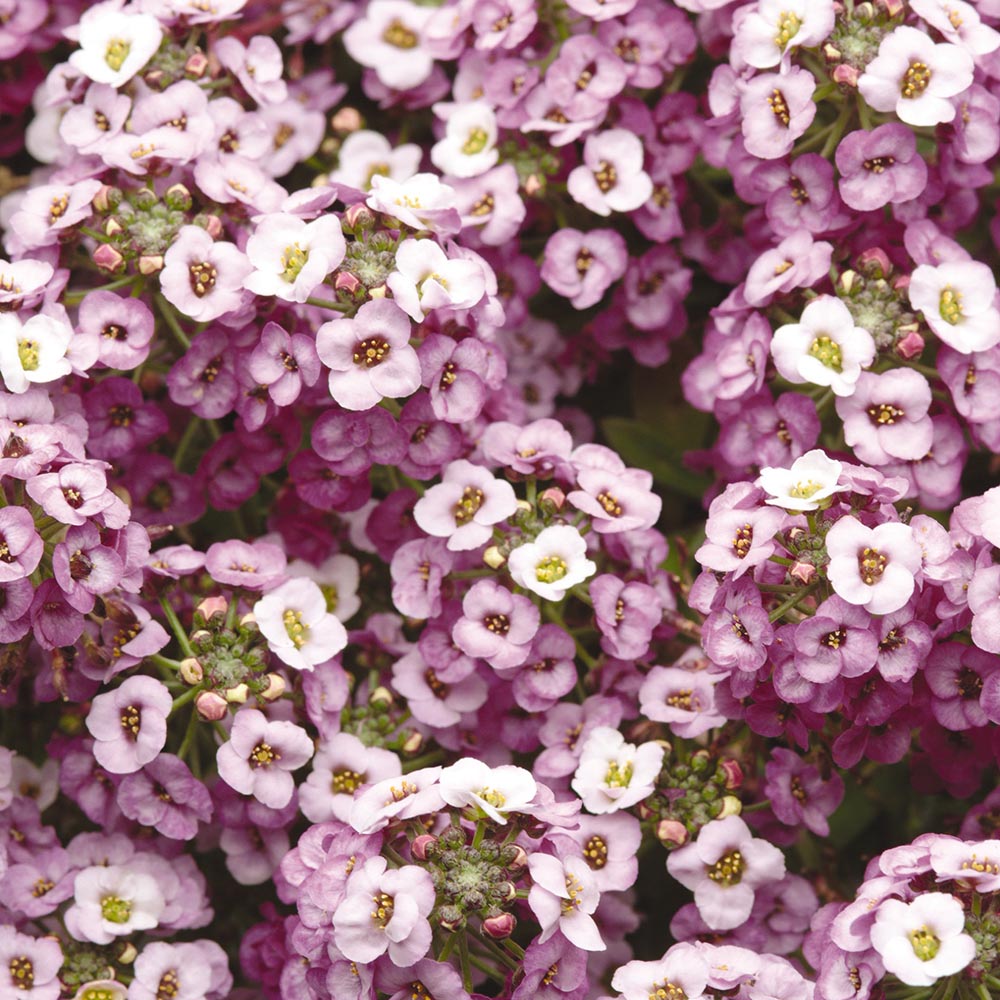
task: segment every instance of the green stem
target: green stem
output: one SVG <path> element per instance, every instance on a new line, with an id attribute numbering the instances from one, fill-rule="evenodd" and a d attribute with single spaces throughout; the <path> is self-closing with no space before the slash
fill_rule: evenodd
<path id="1" fill-rule="evenodd" d="M 181 760 L 185 759 L 189 751 L 195 736 L 198 719 L 198 715 L 196 711 L 192 710 L 190 715 L 185 733 L 177 755 Z"/>
<path id="2" fill-rule="evenodd" d="M 471 993 L 473 984 L 472 979 L 469 949 L 467 936 L 463 934 L 460 938 L 459 945 L 459 950 L 462 972 L 463 985 L 466 991 Z"/>
<path id="3" fill-rule="evenodd" d="M 472 851 L 475 852 L 480 847 L 485 836 L 486 830 L 485 823 L 481 820 L 477 825 L 472 844 Z"/>
<path id="4" fill-rule="evenodd" d="M 493 941 L 485 937 L 471 927 L 466 927 L 466 933 L 471 936 L 493 957 L 499 961 L 505 966 L 512 971 L 518 969 L 518 964 L 501 948 Z"/>
<path id="5" fill-rule="evenodd" d="M 175 450 L 173 462 L 176 469 L 181 470 L 183 461 L 198 430 L 201 423 L 200 419 L 191 416 L 188 422 Z"/>
<path id="6" fill-rule="evenodd" d="M 350 304 L 337 302 L 313 297 L 306 298 L 306 304 L 343 313 L 351 312 L 355 307 Z"/>
<path id="7" fill-rule="evenodd" d="M 88 295 L 95 291 L 112 291 L 126 286 L 132 283 L 134 279 L 134 275 L 128 275 L 96 288 L 90 289 L 77 289 L 63 293 L 63 302 L 68 305 L 79 303 Z"/>
<path id="8" fill-rule="evenodd" d="M 183 628 L 175 611 L 172 606 L 166 598 L 161 596 L 159 602 L 166 618 L 186 658 L 195 656 L 194 655 L 187 633 Z"/>
<path id="9" fill-rule="evenodd" d="M 794 607 L 802 600 L 814 591 L 818 585 L 818 581 L 798 591 L 790 597 L 769 614 L 769 621 L 773 623 L 779 620 L 786 612 Z"/>
<path id="10" fill-rule="evenodd" d="M 194 700 L 202 689 L 200 685 L 195 685 L 184 692 L 176 698 L 174 700 L 172 705 L 171 714 L 184 705 Z"/>
<path id="11" fill-rule="evenodd" d="M 441 749 L 435 749 L 403 763 L 402 769 L 404 774 L 411 773 L 416 770 L 443 762 L 445 758 L 445 752 Z"/>

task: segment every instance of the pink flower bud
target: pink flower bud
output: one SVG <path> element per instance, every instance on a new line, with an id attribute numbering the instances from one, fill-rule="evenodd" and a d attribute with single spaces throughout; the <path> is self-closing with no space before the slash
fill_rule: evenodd
<path id="1" fill-rule="evenodd" d="M 358 202 L 348 207 L 344 214 L 343 219 L 345 228 L 356 229 L 360 227 L 365 228 L 371 227 L 374 223 L 374 217 L 372 211 L 362 202 Z"/>
<path id="2" fill-rule="evenodd" d="M 249 689 L 247 683 L 240 683 L 225 690 L 223 694 L 226 701 L 233 704 L 245 704 L 249 694 Z"/>
<path id="3" fill-rule="evenodd" d="M 124 262 L 124 256 L 109 244 L 101 244 L 93 253 L 92 258 L 95 265 L 100 269 L 113 274 L 123 268 Z"/>
<path id="4" fill-rule="evenodd" d="M 206 598 L 199 602 L 195 609 L 207 622 L 214 614 L 218 613 L 225 615 L 228 609 L 228 602 L 227 598 L 221 595 L 217 595 Z"/>
<path id="5" fill-rule="evenodd" d="M 107 211 L 111 208 L 110 197 L 110 193 L 112 190 L 112 185 L 104 185 L 96 194 L 92 203 L 94 210 L 102 213 Z"/>
<path id="6" fill-rule="evenodd" d="M 201 50 L 196 50 L 190 55 L 185 64 L 184 70 L 186 74 L 195 78 L 200 78 L 205 74 L 209 66 L 209 61 L 206 55 Z"/>
<path id="7" fill-rule="evenodd" d="M 738 790 L 742 786 L 744 778 L 743 772 L 739 763 L 735 759 L 727 758 L 721 761 L 719 765 L 726 776 L 725 788 L 730 791 Z"/>
<path id="8" fill-rule="evenodd" d="M 892 273 L 893 267 L 885 251 L 878 247 L 867 249 L 860 254 L 858 260 L 858 266 L 866 271 L 877 270 L 880 277 L 887 277 Z"/>
<path id="9" fill-rule="evenodd" d="M 427 860 L 427 849 L 432 843 L 436 843 L 438 837 L 428 834 L 417 835 L 411 843 L 410 848 L 413 857 L 422 861 Z"/>
<path id="10" fill-rule="evenodd" d="M 274 701 L 281 697 L 285 691 L 287 686 L 284 678 L 280 674 L 272 673 L 267 674 L 268 686 L 259 696 L 266 701 Z"/>
<path id="11" fill-rule="evenodd" d="M 334 282 L 334 288 L 339 291 L 344 290 L 353 296 L 361 287 L 361 283 L 355 275 L 347 271 L 339 271 L 336 275 Z"/>
<path id="12" fill-rule="evenodd" d="M 840 64 L 833 70 L 832 77 L 836 83 L 852 87 L 856 87 L 860 72 L 855 68 L 847 64 Z"/>
<path id="13" fill-rule="evenodd" d="M 147 276 L 155 274 L 162 270 L 164 266 L 164 259 L 163 255 L 156 254 L 154 255 L 143 255 L 139 257 L 138 266 L 140 273 Z"/>
<path id="14" fill-rule="evenodd" d="M 812 563 L 796 562 L 789 571 L 789 576 L 805 585 L 811 583 L 817 573 L 816 568 Z"/>
<path id="15" fill-rule="evenodd" d="M 195 699 L 195 708 L 201 718 L 210 722 L 219 721 L 227 715 L 228 707 L 226 700 L 219 693 L 212 691 L 203 691 Z"/>
<path id="16" fill-rule="evenodd" d="M 537 175 L 531 174 L 526 178 L 524 185 L 524 192 L 530 197 L 535 195 L 543 189 L 545 183 Z"/>
<path id="17" fill-rule="evenodd" d="M 194 685 L 200 683 L 204 676 L 204 672 L 201 664 L 196 658 L 191 657 L 181 660 L 179 671 L 182 678 L 187 684 Z"/>
<path id="18" fill-rule="evenodd" d="M 515 845 L 518 849 L 518 855 L 509 863 L 506 866 L 507 871 L 513 875 L 527 867 L 528 861 L 528 853 L 519 845 Z"/>
<path id="19" fill-rule="evenodd" d="M 340 109 L 331 117 L 330 124 L 334 131 L 346 134 L 355 132 L 362 128 L 363 124 L 363 119 L 360 113 L 357 109 L 350 107 L 345 107 Z"/>
<path id="20" fill-rule="evenodd" d="M 565 500 L 565 494 L 559 487 L 550 487 L 542 492 L 539 499 L 542 501 L 546 501 L 552 505 L 556 511 L 560 510 L 564 504 Z"/>
<path id="21" fill-rule="evenodd" d="M 656 827 L 656 836 L 666 847 L 675 847 L 683 845 L 688 839 L 688 832 L 685 826 L 680 822 L 676 820 L 661 820 Z"/>
<path id="22" fill-rule="evenodd" d="M 925 342 L 922 336 L 916 331 L 911 331 L 898 341 L 895 348 L 897 353 L 903 358 L 909 360 L 919 357 L 923 351 L 925 346 Z"/>
<path id="23" fill-rule="evenodd" d="M 517 921 L 513 914 L 504 912 L 495 916 L 489 917 L 483 920 L 482 924 L 482 928 L 485 934 L 494 939 L 499 940 L 507 938 L 512 934 L 516 926 Z"/>
<path id="24" fill-rule="evenodd" d="M 210 215 L 203 218 L 205 231 L 214 239 L 218 239 L 223 233 L 223 226 L 220 218 L 214 215 Z"/>
<path id="25" fill-rule="evenodd" d="M 737 816 L 741 814 L 742 810 L 742 803 L 734 796 L 728 795 L 723 798 L 720 810 L 715 819 L 723 819 L 729 816 Z"/>

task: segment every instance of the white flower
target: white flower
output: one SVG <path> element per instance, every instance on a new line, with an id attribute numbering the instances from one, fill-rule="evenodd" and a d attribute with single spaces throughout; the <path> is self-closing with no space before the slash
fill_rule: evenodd
<path id="1" fill-rule="evenodd" d="M 511 765 L 491 767 L 476 758 L 463 758 L 440 773 L 440 792 L 445 804 L 461 808 L 475 807 L 496 823 L 505 824 L 507 813 L 519 812 L 534 799 L 537 789 L 536 783 L 530 772 L 522 768 Z"/>
<path id="2" fill-rule="evenodd" d="M 579 795 L 588 811 L 594 814 L 604 814 L 627 808 L 645 799 L 653 790 L 662 765 L 664 747 L 654 742 L 647 742 L 638 747 L 625 741 L 621 733 L 610 727 L 601 726 L 592 730 L 584 745 L 571 787 Z"/>
<path id="3" fill-rule="evenodd" d="M 934 892 L 921 895 L 909 903 L 896 899 L 887 899 L 879 906 L 871 932 L 872 945 L 881 957 L 886 969 L 908 986 L 928 986 L 965 968 L 976 956 L 976 945 L 972 937 L 964 933 L 965 913 L 959 900 L 949 894 Z"/>
<path id="4" fill-rule="evenodd" d="M 409 143 L 394 147 L 383 134 L 369 130 L 359 130 L 350 134 L 344 141 L 339 152 L 339 168 L 329 174 L 329 182 L 368 191 L 374 177 L 378 175 L 388 177 L 398 182 L 406 181 L 418 171 L 423 149 L 416 144 Z"/>
<path id="5" fill-rule="evenodd" d="M 363 17 L 354 21 L 344 33 L 343 40 L 346 50 L 355 61 L 374 70 L 382 84 L 395 90 L 406 90 L 420 86 L 431 75 L 434 61 L 424 44 L 423 35 L 428 21 L 434 12 L 434 8 L 418 6 L 405 0 L 374 0 L 367 7 Z"/>
<path id="6" fill-rule="evenodd" d="M 103 3 L 89 9 L 82 17 L 79 24 L 79 50 L 71 54 L 69 61 L 72 66 L 91 80 L 118 88 L 128 81 L 146 65 L 159 48 L 164 32 L 158 20 L 150 14 L 121 12 L 115 3 Z"/>
<path id="7" fill-rule="evenodd" d="M 777 66 L 791 47 L 813 47 L 825 40 L 834 27 L 835 13 L 833 0 L 759 0 L 758 4 L 739 23 L 735 36 L 736 46 L 750 66 L 761 69 Z"/>
<path id="8" fill-rule="evenodd" d="M 360 578 L 358 562 L 351 556 L 338 553 L 326 559 L 320 566 L 316 567 L 302 560 L 293 560 L 288 567 L 288 575 L 293 576 L 304 577 L 312 580 L 318 584 L 326 601 L 327 610 L 342 622 L 346 622 L 361 608 L 361 601 L 357 594 Z"/>
<path id="9" fill-rule="evenodd" d="M 815 449 L 797 458 L 790 468 L 762 468 L 756 484 L 765 490 L 771 497 L 765 503 L 788 510 L 811 511 L 820 508 L 820 502 L 844 488 L 837 485 L 842 468 L 841 462 L 829 458 L 821 449 Z"/>
<path id="10" fill-rule="evenodd" d="M 415 321 L 420 322 L 425 318 L 425 313 L 438 308 L 468 308 L 480 301 L 485 293 L 486 281 L 482 266 L 474 260 L 462 259 L 450 259 L 434 240 L 404 240 L 397 250 L 395 263 L 396 269 L 385 281 L 392 293 L 394 301 Z"/>
<path id="11" fill-rule="evenodd" d="M 66 355 L 73 331 L 65 324 L 45 315 L 33 316 L 23 324 L 14 313 L 0 313 L 0 375 L 9 392 L 25 393 L 31 384 L 52 382 L 70 373 L 72 369 Z"/>
<path id="12" fill-rule="evenodd" d="M 309 222 L 288 214 L 279 213 L 262 216 L 255 231 L 247 241 L 246 254 L 255 269 L 245 280 L 245 288 L 259 295 L 273 295 L 287 301 L 304 302 L 345 257 L 346 247 L 339 219 L 334 215 L 326 215 Z"/>
<path id="13" fill-rule="evenodd" d="M 376 174 L 371 179 L 371 193 L 366 203 L 369 208 L 393 217 L 414 229 L 425 229 L 439 233 L 457 233 L 461 228 L 461 220 L 456 207 L 456 194 L 454 189 L 442 182 L 436 174 L 418 173 L 402 182 Z"/>
<path id="14" fill-rule="evenodd" d="M 939 338 L 959 353 L 966 354 L 988 350 L 1000 342 L 1000 314 L 995 305 L 997 286 L 991 270 L 986 264 L 974 261 L 950 261 L 937 266 L 919 265 L 912 273 L 908 293 L 911 305 L 920 310 L 931 329 Z"/>
<path id="15" fill-rule="evenodd" d="M 285 664 L 299 670 L 309 670 L 339 653 L 347 645 L 347 635 L 343 624 L 327 610 L 327 602 L 319 586 L 313 581 L 303 577 L 289 579 L 256 602 L 253 611 L 260 631 L 268 641 L 271 651 Z"/>
<path id="16" fill-rule="evenodd" d="M 570 525 L 554 525 L 543 529 L 534 541 L 515 548 L 509 556 L 508 567 L 512 577 L 517 584 L 549 600 L 560 600 L 570 588 L 592 576 L 596 571 L 596 564 L 586 557 L 586 542 L 577 529 Z"/>
<path id="17" fill-rule="evenodd" d="M 863 368 L 871 364 L 875 357 L 876 347 L 869 332 L 855 325 L 852 315 L 845 304 L 833 296 L 821 295 L 808 304 L 803 311 L 800 323 L 782 326 L 775 332 L 770 348 L 778 371 L 789 382 L 829 386 L 837 396 L 851 396 Z"/>
<path id="18" fill-rule="evenodd" d="M 65 919 L 71 935 L 79 940 L 89 941 L 99 944 L 109 944 L 117 937 L 156 927 L 166 905 L 162 890 L 153 875 L 135 871 L 124 865 L 99 865 L 85 868 L 76 875 L 74 886 L 74 904 L 66 914 Z"/>
<path id="19" fill-rule="evenodd" d="M 435 105 L 434 110 L 441 117 L 447 117 L 445 137 L 433 146 L 430 154 L 432 163 L 443 172 L 459 178 L 469 178 L 483 174 L 498 162 L 499 154 L 496 147 L 497 133 L 496 117 L 491 107 L 482 100 L 453 106 L 446 113 L 444 104 Z"/>

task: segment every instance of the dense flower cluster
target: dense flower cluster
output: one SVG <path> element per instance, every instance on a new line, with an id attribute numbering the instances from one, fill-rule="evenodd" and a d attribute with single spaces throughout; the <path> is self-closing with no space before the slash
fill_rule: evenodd
<path id="1" fill-rule="evenodd" d="M 1000 142 L 1000 4 L 995 0 L 339 0 L 0 0 L 0 498 L 0 1000 L 986 1000 L 1000 992 L 1000 486 L 1000 316 L 996 165 Z"/>

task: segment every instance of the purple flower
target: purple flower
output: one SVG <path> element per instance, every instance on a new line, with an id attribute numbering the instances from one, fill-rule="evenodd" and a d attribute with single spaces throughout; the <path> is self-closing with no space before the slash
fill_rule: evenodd
<path id="1" fill-rule="evenodd" d="M 763 608 L 760 591 L 750 582 L 742 580 L 723 587 L 713 600 L 711 612 L 703 625 L 702 642 L 705 653 L 716 667 L 724 671 L 734 669 L 747 673 L 756 672 L 766 661 L 774 632 L 767 613 Z"/>
<path id="2" fill-rule="evenodd" d="M 94 756 L 105 769 L 116 774 L 125 774 L 137 771 L 157 757 L 165 744 L 167 719 L 172 707 L 172 697 L 163 683 L 151 677 L 136 675 L 126 679 L 119 687 L 94 699 L 86 721 L 88 729 L 95 739 Z"/>
<path id="3" fill-rule="evenodd" d="M 684 657 L 673 667 L 654 666 L 646 676 L 639 690 L 640 710 L 645 717 L 666 724 L 675 735 L 686 738 L 693 738 L 723 724 L 727 719 L 715 707 L 714 692 L 715 679 L 696 669 L 685 669 Z"/>
<path id="4" fill-rule="evenodd" d="M 573 228 L 562 228 L 552 235 L 546 244 L 541 277 L 552 289 L 569 300 L 576 309 L 584 309 L 597 303 L 612 284 L 624 275 L 629 260 L 623 236 L 611 229 L 598 229 L 583 233 Z"/>
<path id="5" fill-rule="evenodd" d="M 415 993 L 417 997 L 446 997 L 450 1000 L 470 1000 L 470 995 L 463 987 L 460 974 L 452 965 L 428 959 L 421 960 L 404 968 L 389 963 L 377 965 L 377 988 L 388 995 L 388 1000 L 411 1000 Z M 341 996 L 337 991 L 332 991 L 335 996 Z"/>
<path id="6" fill-rule="evenodd" d="M 53 937 L 36 938 L 19 932 L 11 925 L 0 926 L 0 991 L 19 1000 L 56 1000 L 61 994 L 61 983 L 57 977 L 63 963 L 63 954 L 59 942 Z"/>
<path id="7" fill-rule="evenodd" d="M 454 557 L 442 538 L 425 538 L 404 542 L 392 555 L 390 570 L 393 582 L 392 589 L 393 604 L 403 614 L 419 619 L 435 617 L 441 613 L 441 588 L 445 577 L 453 567 Z"/>
<path id="8" fill-rule="evenodd" d="M 856 677 L 867 673 L 875 664 L 878 653 L 878 639 L 873 630 L 871 616 L 862 608 L 856 607 L 835 595 L 818 606 L 813 617 L 805 619 L 796 626 L 793 638 L 795 670 L 806 680 L 821 684 L 829 683 L 839 677 Z"/>
<path id="9" fill-rule="evenodd" d="M 31 860 L 11 865 L 0 880 L 6 907 L 32 920 L 51 914 L 66 900 L 73 896 L 73 887 L 76 871 L 63 847 L 52 847 L 33 852 Z"/>
<path id="10" fill-rule="evenodd" d="M 782 823 L 792 826 L 803 825 L 817 836 L 826 837 L 830 833 L 827 817 L 834 812 L 844 797 L 844 783 L 835 771 L 824 781 L 817 767 L 809 765 L 793 752 L 782 748 L 776 748 L 771 751 L 771 758 L 765 768 L 766 781 L 763 792 L 770 800 L 775 815 Z"/>
<path id="11" fill-rule="evenodd" d="M 749 509 L 734 508 L 726 510 L 720 503 L 719 497 L 710 508 L 706 531 L 707 540 L 695 553 L 696 560 L 704 567 L 719 572 L 732 572 L 735 579 L 769 559 L 776 547 L 774 536 L 786 519 L 785 513 L 772 507 Z"/>
<path id="12" fill-rule="evenodd" d="M 489 687 L 479 674 L 471 673 L 453 681 L 443 682 L 418 651 L 414 651 L 397 660 L 393 665 L 392 687 L 403 696 L 415 719 L 436 729 L 444 729 L 456 725 L 461 721 L 463 713 L 473 712 L 487 702 Z"/>
<path id="13" fill-rule="evenodd" d="M 695 902 L 702 918 L 713 931 L 729 930 L 745 923 L 753 907 L 755 889 L 779 880 L 785 874 L 785 862 L 781 851 L 765 840 L 753 838 L 745 822 L 737 816 L 729 816 L 724 819 L 711 821 L 702 828 L 696 841 L 675 851 L 668 856 L 667 867 L 671 875 L 695 893 Z"/>
<path id="14" fill-rule="evenodd" d="M 626 69 L 622 59 L 598 40 L 587 34 L 571 36 L 559 49 L 558 55 L 546 72 L 545 82 L 551 96 L 571 119 L 578 119 L 603 116 L 611 100 L 623 90 L 627 81 Z"/>
<path id="15" fill-rule="evenodd" d="M 872 211 L 888 204 L 899 204 L 919 197 L 927 183 L 928 169 L 923 157 L 917 153 L 915 136 L 911 129 L 897 123 L 887 123 L 869 131 L 859 130 L 849 133 L 838 145 L 835 157 L 837 168 L 841 175 L 839 186 L 841 197 L 848 206 L 858 211 Z"/>
<path id="16" fill-rule="evenodd" d="M 429 389 L 432 409 L 437 417 L 450 423 L 461 423 L 473 419 L 479 415 L 487 399 L 487 390 L 499 388 L 506 373 L 506 363 L 502 355 L 474 338 L 467 338 L 457 343 L 450 337 L 439 334 L 430 334 L 423 342 L 418 353 L 421 369 L 422 384 Z"/>
<path id="17" fill-rule="evenodd" d="M 211 327 L 196 337 L 182 358 L 172 366 L 167 377 L 167 384 L 171 400 L 178 405 L 190 409 L 197 415 L 205 419 L 217 419 L 229 413 L 233 408 L 239 391 L 229 339 L 224 331 L 217 327 Z"/>
<path id="18" fill-rule="evenodd" d="M 79 307 L 78 322 L 78 334 L 96 338 L 99 345 L 99 361 L 110 369 L 125 370 L 135 368 L 147 358 L 154 332 L 153 316 L 148 306 L 140 299 L 125 297 L 103 290 L 95 290 L 86 295 Z"/>
<path id="19" fill-rule="evenodd" d="M 326 461 L 338 476 L 361 476 L 374 464 L 394 466 L 405 456 L 406 446 L 400 427 L 390 412 L 380 407 L 374 407 L 361 413 L 345 412 L 331 408 L 322 413 L 312 428 L 312 445 L 317 454 Z"/>
<path id="20" fill-rule="evenodd" d="M 640 581 L 627 582 L 612 574 L 603 574 L 590 582 L 589 591 L 593 604 L 596 623 L 601 633 L 601 648 L 610 655 L 624 660 L 634 660 L 644 656 L 648 650 L 653 632 L 661 621 L 663 608 L 661 598 L 654 588 Z"/>
<path id="21" fill-rule="evenodd" d="M 454 624 L 453 635 L 455 643 L 468 655 L 485 659 L 493 666 L 502 669 L 518 666 L 526 660 L 529 654 L 531 641 L 538 630 L 540 619 L 538 608 L 526 597 L 513 594 L 501 584 L 491 580 L 482 580 L 473 585 L 463 599 L 463 616 Z"/>
<path id="22" fill-rule="evenodd" d="M 147 827 L 153 827 L 164 836 L 176 840 L 190 840 L 197 834 L 199 822 L 208 823 L 212 817 L 212 804 L 210 795 L 202 782 L 195 779 L 183 761 L 173 755 L 163 753 L 141 770 L 128 775 L 122 781 L 117 790 L 117 801 L 124 815 Z"/>
<path id="23" fill-rule="evenodd" d="M 744 294 L 747 303 L 752 306 L 767 305 L 776 294 L 789 292 L 796 288 L 811 287 L 828 275 L 832 259 L 833 245 L 825 241 L 813 241 L 811 236 L 806 230 L 800 230 L 785 238 L 775 249 L 765 251 L 754 262 L 747 273 Z"/>
<path id="24" fill-rule="evenodd" d="M 662 501 L 652 490 L 653 475 L 645 470 L 626 468 L 620 460 L 601 461 L 592 465 L 585 461 L 579 461 L 579 455 L 574 452 L 574 462 L 577 466 L 576 484 L 579 488 L 568 492 L 567 501 L 591 516 L 595 532 L 602 534 L 611 534 L 652 527 L 660 516 Z"/>
<path id="25" fill-rule="evenodd" d="M 213 543 L 206 552 L 205 569 L 217 583 L 240 587 L 254 591 L 267 590 L 281 583 L 284 579 L 287 561 L 284 550 L 276 544 L 261 541 L 250 543 L 238 540 Z"/>
<path id="26" fill-rule="evenodd" d="M 639 137 L 627 129 L 615 128 L 588 137 L 584 145 L 583 164 L 571 171 L 567 180 L 567 190 L 572 198 L 597 214 L 607 216 L 614 212 L 627 212 L 639 208 L 650 198 L 653 192 L 652 180 L 643 168 L 644 154 L 643 144 Z"/>
<path id="27" fill-rule="evenodd" d="M 320 366 L 314 339 L 304 334 L 288 334 L 278 323 L 268 322 L 261 332 L 261 339 L 250 356 L 247 367 L 249 373 L 256 382 L 267 387 L 269 397 L 279 406 L 288 406 L 295 402 L 304 388 L 316 384 L 320 374 Z"/>
<path id="28" fill-rule="evenodd" d="M 168 422 L 162 410 L 154 404 L 145 400 L 139 387 L 127 378 L 110 377 L 102 380 L 84 399 L 84 409 L 90 428 L 88 451 L 97 458 L 111 460 L 119 458 L 134 450 L 145 448 L 168 429 Z"/>
<path id="29" fill-rule="evenodd" d="M 121 527 L 128 521 L 128 512 L 118 497 L 108 489 L 104 463 L 96 461 L 66 463 L 56 472 L 38 474 L 26 482 L 27 494 L 40 505 L 46 514 L 65 524 L 82 526 L 88 518 L 103 515 L 106 527 Z"/>
<path id="30" fill-rule="evenodd" d="M 278 810 L 290 801 L 294 791 L 294 782 L 291 773 L 306 763 L 313 755 L 313 744 L 305 732 L 295 724 L 285 721 L 269 721 L 263 713 L 255 709 L 243 708 L 235 717 L 229 740 L 218 749 L 216 757 L 220 777 L 232 788 L 244 795 L 252 795 L 265 805 Z"/>
<path id="31" fill-rule="evenodd" d="M 40 562 L 44 545 L 35 528 L 34 521 L 28 509 L 11 506 L 7 506 L 0 509 L 0 583 L 8 583 L 28 577 L 34 572 Z"/>
<path id="32" fill-rule="evenodd" d="M 123 560 L 114 549 L 102 544 L 101 534 L 92 522 L 69 528 L 63 541 L 56 545 L 52 555 L 53 574 L 63 591 L 69 604 L 77 610 L 86 614 L 93 609 L 96 596 L 106 594 L 120 585 L 124 572 Z"/>
<path id="33" fill-rule="evenodd" d="M 183 226 L 164 256 L 164 267 L 159 276 L 161 289 L 165 298 L 183 314 L 201 323 L 240 310 L 249 296 L 245 289 L 244 282 L 253 270 L 253 266 L 244 254 L 233 244 L 224 242 L 216 243 L 207 231 L 197 226 Z"/>
<path id="34" fill-rule="evenodd" d="M 817 81 L 808 70 L 793 66 L 789 71 L 781 74 L 764 73 L 756 75 L 746 86 L 740 98 L 741 124 L 745 148 L 749 153 L 762 159 L 778 159 L 790 151 L 796 139 L 806 131 L 815 116 L 817 104 L 812 100 Z"/>
<path id="35" fill-rule="evenodd" d="M 955 643 L 945 643 L 935 647 L 925 665 L 923 674 L 931 693 L 930 707 L 935 719 L 949 731 L 959 731 L 984 726 L 995 718 L 1000 718 L 1000 699 L 997 694 L 1000 677 L 994 678 L 1000 668 L 995 656 L 980 649 Z"/>

